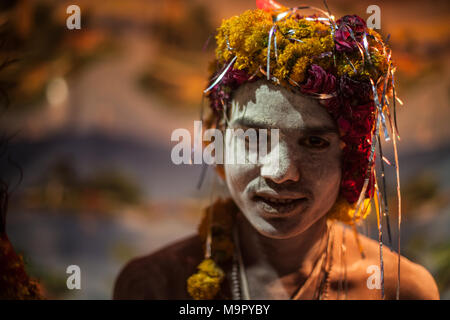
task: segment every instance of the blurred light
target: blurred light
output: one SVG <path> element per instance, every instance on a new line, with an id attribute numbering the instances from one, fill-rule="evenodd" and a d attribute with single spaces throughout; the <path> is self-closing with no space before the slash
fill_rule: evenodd
<path id="1" fill-rule="evenodd" d="M 59 106 L 65 102 L 67 100 L 68 96 L 68 86 L 66 80 L 63 78 L 59 77 L 51 80 L 47 86 L 46 91 L 46 96 L 50 106 L 55 107 Z"/>

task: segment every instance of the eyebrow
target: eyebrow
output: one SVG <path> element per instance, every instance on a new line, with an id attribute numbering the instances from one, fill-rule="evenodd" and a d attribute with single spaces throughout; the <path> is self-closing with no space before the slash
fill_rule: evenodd
<path id="1" fill-rule="evenodd" d="M 263 123 L 261 123 L 252 119 L 246 118 L 242 117 L 244 118 L 239 118 L 234 121 L 233 120 L 233 124 L 238 126 L 250 128 L 264 129 L 268 129 L 267 125 Z"/>
<path id="2" fill-rule="evenodd" d="M 315 135 L 334 134 L 339 134 L 337 128 L 331 126 L 325 125 L 323 126 L 313 126 L 302 128 L 301 131 L 304 134 L 311 135 Z"/>
<path id="3" fill-rule="evenodd" d="M 319 125 L 317 126 L 307 126 L 300 129 L 301 133 L 307 135 L 320 135 L 333 133 L 334 134 L 340 134 L 337 128 L 333 126 L 327 125 Z M 233 121 L 234 125 L 242 127 L 260 129 L 269 129 L 266 124 L 247 118 L 240 118 Z"/>

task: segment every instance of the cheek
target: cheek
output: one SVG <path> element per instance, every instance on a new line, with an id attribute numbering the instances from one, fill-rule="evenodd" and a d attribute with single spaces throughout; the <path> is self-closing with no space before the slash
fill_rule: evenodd
<path id="1" fill-rule="evenodd" d="M 242 197 L 246 187 L 250 182 L 258 176 L 259 169 L 256 165 L 248 164 L 240 164 L 226 163 L 224 166 L 225 172 L 226 182 L 229 189 L 233 196 Z M 225 148 L 225 159 L 229 159 L 227 154 L 231 148 L 235 148 L 235 150 L 239 150 L 242 146 L 243 141 L 239 139 L 229 139 L 232 141 L 227 141 Z M 249 159 L 245 158 L 246 162 Z"/>
<path id="2" fill-rule="evenodd" d="M 242 212 L 246 212 L 249 207 L 251 199 L 248 195 L 247 188 L 253 180 L 257 178 L 257 174 L 258 170 L 254 170 L 247 165 L 225 165 L 225 178 L 227 187 L 230 194 L 234 201 L 241 210 Z"/>
<path id="3" fill-rule="evenodd" d="M 332 192 L 339 188 L 341 176 L 341 151 L 338 147 L 323 153 L 306 153 L 306 156 L 303 156 L 301 165 L 302 169 L 301 172 L 304 180 L 313 186 L 314 191 L 319 192 L 322 194 L 327 194 L 327 192 Z"/>
<path id="4" fill-rule="evenodd" d="M 228 187 L 229 187 L 230 191 L 235 191 L 240 192 L 244 191 L 249 179 L 250 173 L 248 169 L 245 165 L 241 165 L 225 164 L 225 175 Z"/>

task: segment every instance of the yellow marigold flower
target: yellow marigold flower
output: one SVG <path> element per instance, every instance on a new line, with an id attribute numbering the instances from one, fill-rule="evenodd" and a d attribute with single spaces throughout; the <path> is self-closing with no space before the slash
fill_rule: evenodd
<path id="1" fill-rule="evenodd" d="M 304 82 L 303 81 L 305 77 L 306 70 L 309 64 L 311 59 L 308 57 L 300 57 L 302 58 L 298 59 L 292 70 L 291 79 L 298 83 Z"/>
<path id="2" fill-rule="evenodd" d="M 287 83 L 291 79 L 298 83 L 304 80 L 307 70 L 311 64 L 315 63 L 328 69 L 332 66 L 330 57 L 320 57 L 322 53 L 334 52 L 335 45 L 330 26 L 318 21 L 300 19 L 290 16 L 275 23 L 277 31 L 269 44 L 269 32 L 274 25 L 271 13 L 258 9 L 256 10 L 247 10 L 242 14 L 223 21 L 216 37 L 217 42 L 216 57 L 220 64 L 224 65 L 236 55 L 236 61 L 233 67 L 240 70 L 246 70 L 249 74 L 253 74 L 262 68 L 265 70 L 269 58 L 270 72 L 282 83 Z M 371 48 L 370 57 L 370 64 L 367 58 L 362 56 L 360 51 L 356 51 L 347 57 L 342 54 L 338 53 L 336 59 L 337 74 L 360 78 L 369 77 L 376 79 L 386 74 L 388 66 L 386 58 L 386 51 L 381 36 L 374 30 L 368 29 L 368 41 Z M 275 48 L 275 36 L 277 41 L 277 48 Z M 270 55 L 268 58 L 268 50 L 270 46 Z M 353 67 L 348 61 L 352 61 Z"/>
<path id="3" fill-rule="evenodd" d="M 343 197 L 339 197 L 331 210 L 329 211 L 328 216 L 331 219 L 335 219 L 350 225 L 360 220 L 360 219 L 364 219 L 370 214 L 371 210 L 370 199 L 365 199 L 362 205 L 361 204 L 360 212 L 357 214 L 356 219 L 352 219 L 355 213 L 356 203 L 350 205 Z"/>
<path id="4" fill-rule="evenodd" d="M 293 17 L 289 17 L 276 23 L 276 31 L 269 45 L 269 32 L 274 25 L 271 14 L 261 10 L 249 10 L 238 16 L 236 16 L 224 21 L 219 29 L 216 38 L 217 42 L 216 57 L 220 64 L 225 64 L 236 55 L 235 69 L 244 70 L 251 74 L 255 73 L 261 68 L 265 69 L 269 57 L 271 74 L 281 81 L 288 81 L 290 77 L 299 81 L 303 80 L 307 69 L 312 62 L 313 58 L 324 52 L 329 52 L 333 50 L 334 43 L 329 26 L 316 21 L 311 21 L 304 19 L 297 20 Z M 267 56 L 270 45 L 270 57 Z M 275 37 L 277 41 L 277 46 L 275 49 Z"/>
<path id="5" fill-rule="evenodd" d="M 214 298 L 220 290 L 220 286 L 224 278 L 224 273 L 220 267 L 211 259 L 207 259 L 202 261 L 198 267 L 199 271 L 195 274 L 188 278 L 187 283 L 187 288 L 188 292 L 194 299 L 199 300 L 209 300 Z"/>

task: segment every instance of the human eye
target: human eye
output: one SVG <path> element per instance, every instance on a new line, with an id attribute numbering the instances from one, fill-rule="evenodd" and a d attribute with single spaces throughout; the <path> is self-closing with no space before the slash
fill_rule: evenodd
<path id="1" fill-rule="evenodd" d="M 301 142 L 301 144 L 305 145 L 306 147 L 318 150 L 322 150 L 327 148 L 331 144 L 327 140 L 321 137 L 312 135 L 304 138 Z"/>

